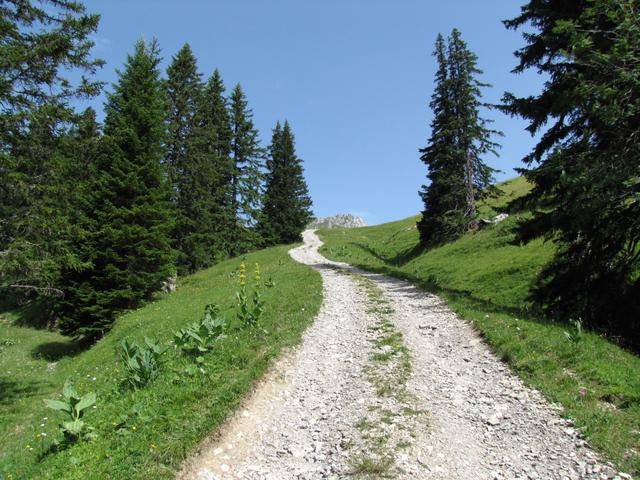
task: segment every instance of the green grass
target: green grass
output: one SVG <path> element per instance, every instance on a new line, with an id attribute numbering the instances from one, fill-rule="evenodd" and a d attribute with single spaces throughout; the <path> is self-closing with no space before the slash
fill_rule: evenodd
<path id="1" fill-rule="evenodd" d="M 554 254 L 554 245 L 538 240 L 523 246 L 513 244 L 513 229 L 519 217 L 516 213 L 500 224 L 464 236 L 458 240 L 425 252 L 418 246 L 417 217 L 371 227 L 352 229 L 320 230 L 320 236 L 327 243 L 322 249 L 325 256 L 369 270 L 407 279 L 421 287 L 440 294 L 459 315 L 472 321 L 496 352 L 529 384 L 537 388 L 551 401 L 562 405 L 566 416 L 573 419 L 592 444 L 623 469 L 635 475 L 640 474 L 640 359 L 594 333 L 586 332 L 577 344 L 566 339 L 564 332 L 569 326 L 548 321 L 529 304 L 526 298 L 537 275 Z M 525 194 L 529 187 L 521 177 L 500 185 L 502 195 L 485 203 L 481 208 L 482 215 L 487 217 L 496 213 L 511 200 Z"/>
<path id="2" fill-rule="evenodd" d="M 266 310 L 262 325 L 267 332 L 259 335 L 247 330 L 232 331 L 213 352 L 205 356 L 205 374 L 189 376 L 183 371 L 189 362 L 172 349 L 167 353 L 168 363 L 159 378 L 145 388 L 135 391 L 122 387 L 123 373 L 116 354 L 116 346 L 125 337 L 141 339 L 146 335 L 168 343 L 175 330 L 201 317 L 206 303 L 218 303 L 228 320 L 235 318 L 235 293 L 238 281 L 235 272 L 241 260 L 235 259 L 182 279 L 176 292 L 119 318 L 112 332 L 89 350 L 81 352 L 66 338 L 52 332 L 15 326 L 15 315 L 5 313 L 0 319 L 0 477 L 10 479 L 50 478 L 55 479 L 106 479 L 171 478 L 186 455 L 230 414 L 283 348 L 297 344 L 319 308 L 322 296 L 321 279 L 318 273 L 291 260 L 287 254 L 288 247 L 277 247 L 247 255 L 246 262 L 250 273 L 255 261 L 260 263 L 264 279 L 272 278 L 276 286 L 265 289 Z M 80 392 L 95 391 L 98 396 L 97 408 L 87 414 L 86 421 L 96 428 L 98 438 L 95 442 L 78 444 L 57 453 L 46 453 L 62 417 L 44 406 L 42 399 L 57 397 L 66 378 L 72 378 Z"/>

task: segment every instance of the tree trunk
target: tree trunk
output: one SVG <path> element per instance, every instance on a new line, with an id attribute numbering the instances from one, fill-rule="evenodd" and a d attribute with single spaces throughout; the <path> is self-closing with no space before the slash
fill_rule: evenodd
<path id="1" fill-rule="evenodd" d="M 470 230 L 475 230 L 478 228 L 477 213 L 473 183 L 473 169 L 471 155 L 469 151 L 467 151 L 465 167 L 466 198 L 467 202 L 467 215 L 469 219 L 468 228 Z"/>

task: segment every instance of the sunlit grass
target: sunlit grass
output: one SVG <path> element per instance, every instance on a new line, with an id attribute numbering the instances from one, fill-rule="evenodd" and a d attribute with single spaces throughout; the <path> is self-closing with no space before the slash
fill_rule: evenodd
<path id="1" fill-rule="evenodd" d="M 319 308 L 322 292 L 320 275 L 309 268 L 293 262 L 287 255 L 288 247 L 278 247 L 246 255 L 246 264 L 260 263 L 263 278 L 271 280 L 272 287 L 262 289 L 266 305 L 259 329 L 233 329 L 214 351 L 205 355 L 204 374 L 186 375 L 185 369 L 191 360 L 174 351 L 168 352 L 168 363 L 158 378 L 146 387 L 135 391 L 120 385 L 124 376 L 116 354 L 116 346 L 125 336 L 140 340 L 146 335 L 167 343 L 175 331 L 201 317 L 207 303 L 218 303 L 232 326 L 239 327 L 235 308 L 239 259 L 229 261 L 181 280 L 177 291 L 118 319 L 113 331 L 88 351 L 78 352 L 69 340 L 53 332 L 14 326 L 12 315 L 4 313 L 0 323 L 0 478 L 104 479 L 173 478 L 176 468 L 197 443 L 225 419 L 283 348 L 295 345 Z M 80 392 L 96 391 L 98 396 L 97 408 L 87 414 L 86 421 L 96 428 L 98 439 L 91 443 L 81 443 L 61 452 L 42 456 L 57 434 L 57 425 L 62 417 L 45 408 L 42 399 L 56 397 L 66 378 L 71 378 Z"/>

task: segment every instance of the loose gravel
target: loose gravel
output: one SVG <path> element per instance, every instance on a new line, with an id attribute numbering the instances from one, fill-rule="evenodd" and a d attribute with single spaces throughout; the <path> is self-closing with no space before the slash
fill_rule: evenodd
<path id="1" fill-rule="evenodd" d="M 318 270 L 323 277 L 324 303 L 314 323 L 306 332 L 301 346 L 281 358 L 256 388 L 243 407 L 186 462 L 176 478 L 184 480 L 262 479 L 266 480 L 367 478 L 466 479 L 622 480 L 631 478 L 600 459 L 578 432 L 538 392 L 525 386 L 486 346 L 470 324 L 454 315 L 440 299 L 401 280 L 361 271 L 347 265 L 327 260 L 317 252 L 321 242 L 313 231 L 305 231 L 303 245 L 289 252 L 294 259 Z"/>

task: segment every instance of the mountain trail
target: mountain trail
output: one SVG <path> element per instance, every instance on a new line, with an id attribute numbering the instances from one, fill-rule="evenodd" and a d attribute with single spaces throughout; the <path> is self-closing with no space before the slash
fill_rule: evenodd
<path id="1" fill-rule="evenodd" d="M 346 264 L 329 261 L 317 252 L 322 243 L 311 229 L 303 233 L 304 244 L 290 251 L 291 257 L 318 270 L 323 277 L 324 301 L 317 318 L 304 335 L 302 345 L 280 358 L 236 414 L 185 463 L 177 478 L 183 480 L 269 479 L 273 480 L 306 479 L 391 478 L 457 480 L 549 479 L 559 480 L 632 478 L 619 473 L 599 458 L 566 419 L 536 391 L 527 387 L 490 351 L 469 323 L 459 319 L 439 298 L 401 280 L 361 271 Z"/>

